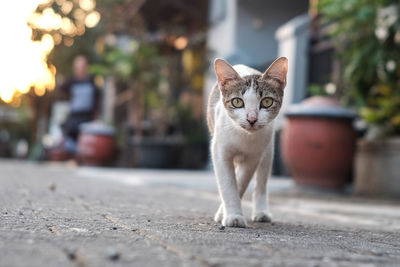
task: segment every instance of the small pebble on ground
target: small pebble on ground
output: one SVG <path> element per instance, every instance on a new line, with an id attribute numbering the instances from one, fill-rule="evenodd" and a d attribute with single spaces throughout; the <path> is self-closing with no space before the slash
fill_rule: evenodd
<path id="1" fill-rule="evenodd" d="M 110 250 L 108 254 L 108 258 L 113 261 L 117 261 L 120 257 L 121 254 L 118 251 L 114 250 Z"/>

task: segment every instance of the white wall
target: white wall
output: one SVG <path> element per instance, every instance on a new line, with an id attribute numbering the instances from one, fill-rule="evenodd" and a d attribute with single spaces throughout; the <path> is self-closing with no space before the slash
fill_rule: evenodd
<path id="1" fill-rule="evenodd" d="M 294 17 L 307 11 L 308 9 L 308 0 L 297 0 L 293 1 L 283 0 L 276 1 L 248 0 L 238 0 L 238 17 L 237 26 L 238 32 L 236 36 L 237 50 L 237 54 L 243 54 L 243 58 L 237 58 L 242 61 L 233 63 L 242 63 L 261 67 L 267 63 L 271 63 L 278 55 L 278 44 L 275 35 L 276 30 L 283 24 Z"/>

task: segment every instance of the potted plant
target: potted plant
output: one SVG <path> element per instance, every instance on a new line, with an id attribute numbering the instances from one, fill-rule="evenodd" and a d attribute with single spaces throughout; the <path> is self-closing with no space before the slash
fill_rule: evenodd
<path id="1" fill-rule="evenodd" d="M 341 86 L 347 89 L 347 103 L 356 107 L 366 126 L 366 134 L 358 143 L 355 164 L 355 192 L 361 194 L 391 196 L 400 196 L 400 46 L 400 3 L 396 0 L 387 0 L 367 2 L 362 0 L 346 1 L 320 0 L 319 9 L 324 19 L 333 25 L 332 37 L 335 43 L 335 49 L 343 67 L 341 81 Z"/>
<path id="2" fill-rule="evenodd" d="M 78 152 L 77 154 L 79 162 L 83 165 L 102 166 L 110 164 L 113 160 L 116 154 L 115 136 L 115 132 L 114 128 L 99 121 L 90 122 L 84 123 L 80 126 L 80 134 L 78 140 Z"/>
<path id="3" fill-rule="evenodd" d="M 287 118 L 286 122 L 281 134 L 281 148 L 284 160 L 290 171 L 293 178 L 298 185 L 310 186 L 334 189 L 339 189 L 343 187 L 349 179 L 352 169 L 353 159 L 355 148 L 356 135 L 352 126 L 352 122 L 355 116 L 354 112 L 342 107 L 337 99 L 327 94 L 327 91 L 333 93 L 332 88 L 334 84 L 329 84 L 325 87 L 314 85 L 309 87 L 310 94 L 316 95 L 306 99 L 299 104 L 292 105 L 285 114 Z"/>

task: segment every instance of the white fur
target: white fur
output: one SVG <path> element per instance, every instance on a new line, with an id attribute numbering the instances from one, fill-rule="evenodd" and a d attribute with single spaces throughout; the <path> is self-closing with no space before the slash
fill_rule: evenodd
<path id="1" fill-rule="evenodd" d="M 252 82 L 250 87 L 243 96 L 245 108 L 235 109 L 232 116 L 229 116 L 222 102 L 219 100 L 215 107 L 214 118 L 214 132 L 211 144 L 211 150 L 213 163 L 217 179 L 218 188 L 222 203 L 215 216 L 215 220 L 225 226 L 238 227 L 245 227 L 246 223 L 241 206 L 241 199 L 253 175 L 255 176 L 255 187 L 253 195 L 253 204 L 252 219 L 255 221 L 270 221 L 270 215 L 268 210 L 267 195 L 267 180 L 270 174 L 272 164 L 274 140 L 274 133 L 273 118 L 269 116 L 268 111 L 259 108 L 259 100 L 256 95 Z M 235 65 L 235 70 L 242 76 L 253 74 L 257 71 L 243 65 Z M 252 128 L 247 120 L 249 118 L 257 118 L 257 121 Z"/>

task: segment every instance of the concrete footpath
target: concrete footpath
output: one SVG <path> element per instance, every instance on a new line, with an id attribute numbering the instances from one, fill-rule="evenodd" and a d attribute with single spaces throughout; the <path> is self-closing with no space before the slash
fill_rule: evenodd
<path id="1" fill-rule="evenodd" d="M 222 228 L 212 220 L 219 203 L 213 174 L 205 171 L 166 171 L 76 167 L 67 164 L 39 164 L 27 162 L 0 160 L 0 266 L 232 266 L 400 266 L 400 201 L 371 200 L 334 194 L 308 193 L 297 190 L 289 179 L 271 179 L 271 208 L 274 223 L 249 223 L 249 229 Z M 251 205 L 248 192 L 243 203 L 245 214 L 249 219 Z"/>

